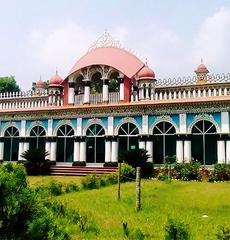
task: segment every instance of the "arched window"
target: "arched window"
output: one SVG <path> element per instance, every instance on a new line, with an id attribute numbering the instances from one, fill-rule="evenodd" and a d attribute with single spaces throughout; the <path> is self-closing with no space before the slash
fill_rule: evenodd
<path id="1" fill-rule="evenodd" d="M 4 134 L 4 160 L 7 161 L 17 161 L 18 159 L 19 140 L 19 130 L 15 127 L 12 126 L 12 127 L 7 128 Z"/>
<path id="2" fill-rule="evenodd" d="M 137 149 L 138 147 L 138 137 L 139 131 L 136 125 L 132 123 L 125 123 L 121 125 L 118 131 L 119 152 L 119 154 L 127 151 Z"/>
<path id="3" fill-rule="evenodd" d="M 102 93 L 102 89 L 103 81 L 101 79 L 102 76 L 100 72 L 95 72 L 97 73 L 94 73 L 91 79 L 90 91 L 92 95 L 93 94 Z"/>
<path id="4" fill-rule="evenodd" d="M 36 149 L 40 148 L 45 149 L 45 137 L 46 133 L 44 128 L 40 126 L 36 126 L 32 128 L 30 132 L 30 138 L 29 143 L 30 149 L 36 148 Z"/>
<path id="5" fill-rule="evenodd" d="M 60 126 L 57 132 L 57 161 L 60 162 L 72 162 L 73 160 L 74 141 L 73 134 L 74 136 L 74 131 L 72 127 L 69 125 L 63 125 L 61 126 Z"/>
<path id="6" fill-rule="evenodd" d="M 162 122 L 157 123 L 153 130 L 153 136 L 154 134 L 153 141 L 153 149 L 154 147 L 153 154 L 153 159 L 154 163 L 160 164 L 164 163 L 166 155 L 167 156 L 172 156 L 176 155 L 176 137 L 175 135 L 176 131 L 174 126 L 170 123 L 166 121 L 162 121 Z"/>
<path id="7" fill-rule="evenodd" d="M 210 165 L 216 163 L 217 159 L 217 138 L 216 129 L 215 125 L 211 122 L 206 120 L 201 120 L 199 121 L 193 125 L 192 130 L 192 135 L 191 139 L 192 143 L 192 157 L 196 160 L 197 160 L 202 164 Z"/>
<path id="8" fill-rule="evenodd" d="M 104 138 L 105 132 L 104 128 L 100 125 L 98 124 L 94 124 L 90 126 L 89 127 L 86 132 L 86 142 L 87 152 L 86 161 L 89 163 L 103 163 L 105 159 L 105 142 Z"/>

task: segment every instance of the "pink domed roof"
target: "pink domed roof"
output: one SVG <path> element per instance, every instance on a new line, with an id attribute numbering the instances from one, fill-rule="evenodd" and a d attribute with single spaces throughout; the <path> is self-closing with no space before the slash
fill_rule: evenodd
<path id="1" fill-rule="evenodd" d="M 151 79 L 149 80 L 153 79 L 151 80 L 155 79 L 155 74 L 153 70 L 151 69 L 146 65 L 138 72 L 137 76 L 138 80 L 145 79 Z"/>
<path id="2" fill-rule="evenodd" d="M 197 73 L 208 73 L 209 72 L 206 66 L 202 63 L 196 68 L 198 69 L 194 71 Z"/>
<path id="3" fill-rule="evenodd" d="M 93 65 L 105 65 L 110 66 L 116 69 L 128 77 L 131 78 L 144 66 L 144 63 L 134 55 L 124 49 L 113 47 L 100 47 L 92 50 L 79 59 L 72 68 L 69 73 L 69 75 L 85 67 Z"/>
<path id="4" fill-rule="evenodd" d="M 49 86 L 55 86 L 53 87 L 57 86 L 60 86 L 63 81 L 63 80 L 57 73 L 52 77 L 51 78 L 49 81 Z"/>
<path id="5" fill-rule="evenodd" d="M 40 78 L 36 83 L 36 88 L 40 88 L 45 89 L 45 84 Z"/>

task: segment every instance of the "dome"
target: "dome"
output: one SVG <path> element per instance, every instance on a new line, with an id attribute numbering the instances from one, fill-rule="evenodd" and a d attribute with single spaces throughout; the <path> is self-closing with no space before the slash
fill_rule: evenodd
<path id="1" fill-rule="evenodd" d="M 151 69 L 146 65 L 137 73 L 137 76 L 138 80 L 144 79 L 142 80 L 147 79 L 151 80 L 155 79 L 155 74 L 153 70 Z"/>
<path id="2" fill-rule="evenodd" d="M 206 66 L 202 63 L 196 68 L 198 69 L 194 71 L 197 73 L 208 73 L 209 72 Z"/>
<path id="3" fill-rule="evenodd" d="M 45 89 L 45 82 L 43 82 L 40 78 L 36 83 L 36 88 L 39 89 Z"/>
<path id="4" fill-rule="evenodd" d="M 49 87 L 51 87 L 54 86 L 52 87 L 60 86 L 63 81 L 63 80 L 57 73 L 52 77 L 51 78 L 49 81 Z"/>

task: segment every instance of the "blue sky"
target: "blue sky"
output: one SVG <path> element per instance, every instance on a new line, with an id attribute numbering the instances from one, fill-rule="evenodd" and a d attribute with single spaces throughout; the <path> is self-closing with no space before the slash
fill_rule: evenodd
<path id="1" fill-rule="evenodd" d="M 54 74 L 57 66 L 60 76 L 65 77 L 72 66 L 79 57 L 86 52 L 89 46 L 106 30 L 125 47 L 130 48 L 143 59 L 148 58 L 148 64 L 155 72 L 157 78 L 189 75 L 193 75 L 196 67 L 200 62 L 201 56 L 211 73 L 230 72 L 230 66 L 229 56 L 230 50 L 230 0 L 195 0 L 191 1 L 179 0 L 88 0 L 81 1 L 75 0 L 49 0 L 45 1 L 29 0 L 10 0 L 6 1 L 0 0 L 0 76 L 14 75 L 22 89 L 28 89 L 33 81 L 37 81 L 41 75 L 44 80 L 48 79 Z"/>

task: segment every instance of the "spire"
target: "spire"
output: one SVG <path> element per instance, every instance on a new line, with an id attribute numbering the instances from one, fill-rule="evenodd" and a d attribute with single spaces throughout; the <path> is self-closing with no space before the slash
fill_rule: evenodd
<path id="1" fill-rule="evenodd" d="M 56 75 L 58 75 L 58 69 L 56 65 Z"/>
<path id="2" fill-rule="evenodd" d="M 201 56 L 201 64 L 203 64 L 203 58 Z"/>

